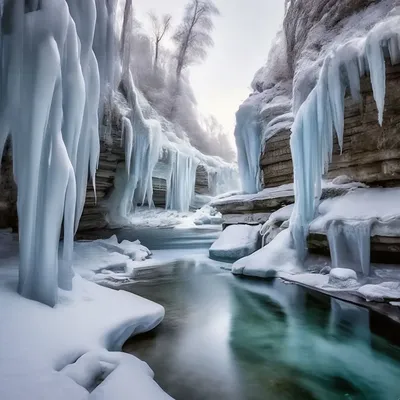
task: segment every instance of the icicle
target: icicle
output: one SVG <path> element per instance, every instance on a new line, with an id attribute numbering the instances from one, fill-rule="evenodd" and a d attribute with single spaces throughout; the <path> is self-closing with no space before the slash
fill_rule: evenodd
<path id="1" fill-rule="evenodd" d="M 2 62 L 0 78 L 0 151 L 7 136 L 11 133 L 15 179 L 18 187 L 18 207 L 20 239 L 20 268 L 19 293 L 52 306 L 57 302 L 57 286 L 69 290 L 72 286 L 72 268 L 73 234 L 78 225 L 85 199 L 88 175 L 90 175 L 95 189 L 95 173 L 98 166 L 99 153 L 98 114 L 100 91 L 100 82 L 98 64 L 92 48 L 96 21 L 96 0 L 46 0 L 27 2 L 20 0 L 7 2 L 7 27 L 2 27 L 0 40 L 2 55 Z M 61 226 L 64 220 L 64 245 L 62 258 L 58 263 L 58 248 Z M 111 8 L 106 22 L 112 29 L 113 2 L 107 2 Z M 104 5 L 104 0 L 97 0 L 97 6 Z M 108 60 L 111 65 L 116 60 Z"/>
<path id="2" fill-rule="evenodd" d="M 332 126 L 334 125 L 341 148 L 343 143 L 344 101 L 345 91 L 349 87 L 354 100 L 360 100 L 360 76 L 364 73 L 366 60 L 368 62 L 371 81 L 379 115 L 379 123 L 382 123 L 385 93 L 385 64 L 383 47 L 388 46 L 391 56 L 396 59 L 399 52 L 400 17 L 394 16 L 377 25 L 368 35 L 366 39 L 359 38 L 346 43 L 327 56 L 321 70 L 317 84 L 299 109 L 292 127 L 291 147 L 294 171 L 294 185 L 296 201 L 291 220 L 290 228 L 299 256 L 304 257 L 306 249 L 306 239 L 308 232 L 308 226 L 313 219 L 321 192 L 321 180 L 323 172 L 327 170 L 328 165 L 332 158 L 333 138 Z M 365 236 L 361 241 L 361 232 L 358 240 L 352 242 L 358 246 L 363 271 L 367 274 L 369 262 L 366 255 L 367 247 Z"/>
<path id="3" fill-rule="evenodd" d="M 368 276 L 370 273 L 370 253 L 371 221 L 335 221 L 330 222 L 327 236 L 328 238 L 333 268 L 351 268 Z"/>
<path id="4" fill-rule="evenodd" d="M 131 122 L 128 118 L 124 117 L 123 116 L 122 123 L 124 135 L 125 153 L 125 160 L 127 177 L 129 178 L 131 167 L 131 160 L 133 149 L 133 131 Z"/>
<path id="5" fill-rule="evenodd" d="M 259 120 L 259 104 L 253 97 L 241 106 L 236 114 L 235 138 L 238 151 L 238 159 L 239 171 L 243 190 L 247 193 L 256 193 L 260 188 L 260 174 L 259 161 L 261 145 L 261 132 Z"/>

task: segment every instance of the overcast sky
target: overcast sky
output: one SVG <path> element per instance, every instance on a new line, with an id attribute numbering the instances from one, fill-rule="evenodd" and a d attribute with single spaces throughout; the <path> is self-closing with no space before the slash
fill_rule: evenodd
<path id="1" fill-rule="evenodd" d="M 250 84 L 255 73 L 266 61 L 270 45 L 282 23 L 284 8 L 284 0 L 214 0 L 222 15 L 215 20 L 215 29 L 213 36 L 215 43 L 215 47 L 209 51 L 209 55 L 206 61 L 199 66 L 192 67 L 190 77 L 201 111 L 214 114 L 229 132 L 233 134 L 235 119 L 234 115 L 242 101 L 246 99 L 250 91 Z M 184 6 L 188 0 L 134 0 L 133 4 L 139 19 L 143 22 L 147 19 L 146 13 L 152 9 L 159 13 L 170 13 L 173 17 L 173 25 L 178 24 L 181 19 Z"/>

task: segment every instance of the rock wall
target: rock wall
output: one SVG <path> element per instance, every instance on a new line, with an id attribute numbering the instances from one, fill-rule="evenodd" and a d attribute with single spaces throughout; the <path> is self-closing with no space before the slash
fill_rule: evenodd
<path id="1" fill-rule="evenodd" d="M 333 159 L 328 172 L 328 178 L 333 178 L 342 175 L 347 175 L 354 180 L 366 183 L 370 185 L 389 186 L 400 186 L 400 64 L 393 66 L 387 64 L 385 109 L 382 128 L 378 123 L 377 118 L 378 113 L 373 95 L 369 77 L 363 78 L 361 83 L 362 103 L 355 103 L 351 98 L 347 98 L 345 104 L 344 137 L 342 155 L 336 141 L 334 148 Z"/>
<path id="2" fill-rule="evenodd" d="M 278 133 L 265 143 L 261 156 L 260 163 L 260 167 L 262 171 L 263 187 L 267 188 L 281 185 L 291 183 L 293 182 L 293 168 L 290 145 L 290 140 L 291 130 L 285 130 Z"/>
<path id="3" fill-rule="evenodd" d="M 329 167 L 327 178 L 332 179 L 341 175 L 346 175 L 354 180 L 366 183 L 372 186 L 398 186 L 400 182 L 400 77 L 400 64 L 393 66 L 388 63 L 386 68 L 386 93 L 384 117 L 382 128 L 378 122 L 376 105 L 373 95 L 369 76 L 362 78 L 361 83 L 362 103 L 357 103 L 349 95 L 345 101 L 344 136 L 342 154 L 336 138 L 335 138 L 332 162 Z M 286 130 L 277 134 L 265 143 L 260 160 L 264 187 L 272 187 L 293 182 L 293 169 L 290 148 L 290 131 Z"/>

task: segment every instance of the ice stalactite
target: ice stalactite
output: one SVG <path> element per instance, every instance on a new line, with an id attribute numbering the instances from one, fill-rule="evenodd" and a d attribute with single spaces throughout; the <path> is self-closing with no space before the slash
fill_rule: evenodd
<path id="1" fill-rule="evenodd" d="M 133 145 L 131 148 L 129 171 L 126 175 L 126 181 L 124 190 L 118 207 L 120 216 L 127 218 L 133 209 L 135 204 L 139 203 L 143 204 L 146 202 L 151 206 L 153 203 L 153 192 L 152 179 L 153 171 L 158 161 L 162 144 L 162 136 L 161 125 L 159 121 L 152 119 L 145 119 L 143 115 L 131 72 L 127 74 L 124 82 L 127 95 L 128 104 L 132 109 L 130 115 L 130 125 L 124 120 L 125 129 L 131 130 L 133 135 Z"/>
<path id="2" fill-rule="evenodd" d="M 23 0 L 8 0 L 4 6 L 6 12 L 2 13 L 1 42 L 2 62 L 0 80 L 1 93 L 0 106 L 0 145 L 11 134 L 12 141 L 14 176 L 18 189 L 18 200 L 17 205 L 19 222 L 20 258 L 19 292 L 24 296 L 52 306 L 57 302 L 58 287 L 67 290 L 72 288 L 72 270 L 73 234 L 78 225 L 84 204 L 88 173 L 94 181 L 99 155 L 98 115 L 99 97 L 101 88 L 97 61 L 92 48 L 97 14 L 95 0 L 43 0 L 39 2 L 31 2 Z M 64 242 L 62 258 L 58 261 L 58 248 L 62 222 L 64 226 Z"/>
<path id="3" fill-rule="evenodd" d="M 309 224 L 314 218 L 321 193 L 321 183 L 322 175 L 326 171 L 332 156 L 334 128 L 341 148 L 343 141 L 344 115 L 344 100 L 347 89 L 355 100 L 360 100 L 360 79 L 367 71 L 370 76 L 375 100 L 377 105 L 379 122 L 382 124 L 385 94 L 385 53 L 390 57 L 392 64 L 399 62 L 400 46 L 400 16 L 391 16 L 374 27 L 365 38 L 354 39 L 338 47 L 325 58 L 317 84 L 297 112 L 292 129 L 291 146 L 294 171 L 294 184 L 296 201 L 295 206 L 291 219 L 291 231 L 299 256 L 304 258 L 306 251 L 306 240 Z M 357 236 L 356 232 L 352 233 Z"/>
<path id="4" fill-rule="evenodd" d="M 241 106 L 236 114 L 236 123 L 235 134 L 236 144 L 238 151 L 238 158 L 239 172 L 243 190 L 247 193 L 256 193 L 260 188 L 260 170 L 259 163 L 261 144 L 261 130 L 259 118 L 259 102 L 255 100 L 256 96 L 251 97 Z"/>
<path id="5" fill-rule="evenodd" d="M 199 160 L 190 154 L 177 150 L 171 152 L 172 172 L 170 180 L 167 184 L 167 195 L 166 208 L 168 209 L 180 211 L 184 212 L 188 211 L 193 197 L 195 193 L 196 172 Z"/>

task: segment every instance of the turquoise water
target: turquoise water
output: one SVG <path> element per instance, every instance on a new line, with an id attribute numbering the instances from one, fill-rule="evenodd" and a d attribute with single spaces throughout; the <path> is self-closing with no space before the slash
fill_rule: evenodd
<path id="1" fill-rule="evenodd" d="M 239 278 L 211 267 L 193 268 L 178 276 L 128 285 L 125 289 L 160 303 L 166 308 L 166 317 L 162 324 L 152 332 L 139 336 L 126 343 L 124 351 L 134 354 L 148 363 L 155 373 L 156 382 L 176 400 L 266 400 L 306 399 L 313 400 L 347 399 L 352 400 L 397 400 L 400 396 L 400 350 L 397 341 L 400 336 L 400 327 L 383 317 L 363 309 L 296 286 L 276 281 L 261 281 Z"/>

